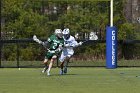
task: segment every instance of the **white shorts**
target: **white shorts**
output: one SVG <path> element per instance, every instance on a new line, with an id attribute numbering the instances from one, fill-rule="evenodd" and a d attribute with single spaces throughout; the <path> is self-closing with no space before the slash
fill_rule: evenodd
<path id="1" fill-rule="evenodd" d="M 75 53 L 73 52 L 69 52 L 71 53 L 62 51 L 61 55 L 59 59 L 60 62 L 64 62 L 64 61 L 68 56 L 69 58 Z"/>

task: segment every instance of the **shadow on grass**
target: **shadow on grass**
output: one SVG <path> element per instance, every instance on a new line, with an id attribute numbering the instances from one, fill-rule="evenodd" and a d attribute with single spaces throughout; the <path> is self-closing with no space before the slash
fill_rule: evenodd
<path id="1" fill-rule="evenodd" d="M 48 76 L 48 77 L 55 76 L 75 76 L 80 74 L 62 74 L 64 75 L 57 74 L 53 74 L 53 73 L 49 76 L 46 74 L 48 73 L 40 73 L 41 76 Z"/>
<path id="2" fill-rule="evenodd" d="M 74 76 L 79 74 L 62 74 L 64 75 L 57 74 L 53 74 L 50 76 Z"/>

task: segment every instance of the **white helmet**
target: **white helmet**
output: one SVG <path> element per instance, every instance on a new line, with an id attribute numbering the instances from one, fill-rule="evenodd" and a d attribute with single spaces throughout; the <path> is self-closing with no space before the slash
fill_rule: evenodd
<path id="1" fill-rule="evenodd" d="M 67 28 L 63 30 L 63 34 L 70 34 L 70 32 L 69 28 Z"/>
<path id="2" fill-rule="evenodd" d="M 60 29 L 55 29 L 55 35 L 60 38 L 64 37 L 63 36 L 62 30 Z"/>
<path id="3" fill-rule="evenodd" d="M 70 36 L 70 32 L 69 28 L 65 28 L 62 33 L 63 33 L 65 39 L 68 39 Z"/>

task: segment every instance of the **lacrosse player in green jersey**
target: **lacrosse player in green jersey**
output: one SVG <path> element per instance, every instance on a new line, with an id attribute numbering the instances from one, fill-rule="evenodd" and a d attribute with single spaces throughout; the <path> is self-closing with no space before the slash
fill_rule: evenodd
<path id="1" fill-rule="evenodd" d="M 47 47 L 47 52 L 46 50 L 45 57 L 44 62 L 43 62 L 45 66 L 43 70 L 42 69 L 42 73 L 48 72 L 47 73 L 48 77 L 50 75 L 50 71 L 52 67 L 54 62 L 59 54 L 60 54 L 63 47 L 64 41 L 62 31 L 61 29 L 55 29 L 55 30 L 54 34 L 49 37 L 47 41 L 43 42 L 38 39 L 37 38 L 36 36 L 32 37 L 34 38 L 32 39 L 40 44 L 42 44 L 42 45 Z M 49 60 L 50 62 L 48 66 L 48 64 Z"/>

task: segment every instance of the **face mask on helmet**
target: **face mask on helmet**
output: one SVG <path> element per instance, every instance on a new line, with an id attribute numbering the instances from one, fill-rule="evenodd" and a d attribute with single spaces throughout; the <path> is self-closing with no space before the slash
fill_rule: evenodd
<path id="1" fill-rule="evenodd" d="M 68 28 L 67 28 L 63 30 L 63 34 L 65 39 L 69 39 L 70 35 L 70 32 Z"/>
<path id="2" fill-rule="evenodd" d="M 70 35 L 71 34 L 64 34 L 64 38 L 67 39 L 69 39 Z"/>
<path id="3" fill-rule="evenodd" d="M 62 38 L 63 36 L 62 30 L 60 29 L 55 29 L 55 34 L 58 38 Z"/>

